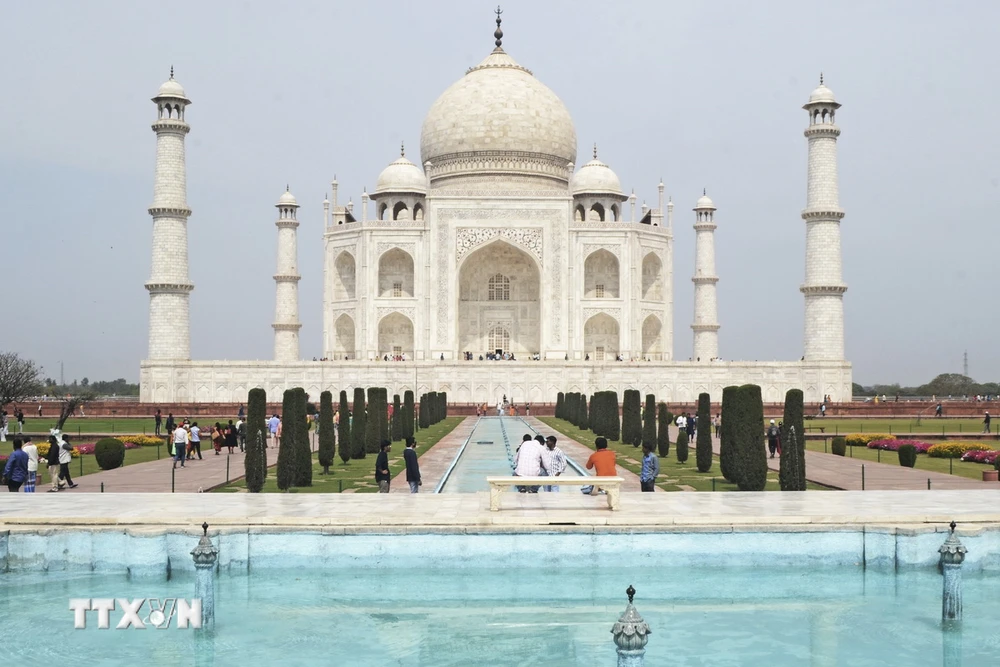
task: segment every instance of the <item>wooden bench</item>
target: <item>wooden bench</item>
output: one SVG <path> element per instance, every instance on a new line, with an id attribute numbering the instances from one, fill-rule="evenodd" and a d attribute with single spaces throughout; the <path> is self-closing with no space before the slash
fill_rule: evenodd
<path id="1" fill-rule="evenodd" d="M 821 433 L 825 433 L 825 427 L 823 426 L 805 426 L 805 428 L 806 432 L 819 430 L 818 431 Z"/>
<path id="2" fill-rule="evenodd" d="M 615 511 L 619 510 L 620 489 L 624 479 L 620 477 L 566 476 L 553 477 L 549 476 L 523 477 L 513 476 L 488 476 L 487 481 L 490 486 L 490 511 L 500 511 L 502 494 L 511 486 L 591 486 L 598 487 L 606 492 L 609 509 Z"/>

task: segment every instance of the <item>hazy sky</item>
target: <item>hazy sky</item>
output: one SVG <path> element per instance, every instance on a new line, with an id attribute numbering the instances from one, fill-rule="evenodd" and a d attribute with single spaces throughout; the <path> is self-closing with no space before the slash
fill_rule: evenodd
<path id="1" fill-rule="evenodd" d="M 1000 184 L 996 37 L 1000 2 L 766 0 L 759 2 L 509 0 L 504 3 L 504 48 L 560 96 L 574 117 L 582 157 L 594 141 L 625 187 L 654 206 L 660 176 L 675 201 L 675 356 L 687 359 L 691 349 L 694 202 L 705 186 L 716 204 L 721 356 L 728 359 L 798 359 L 802 352 L 804 233 L 806 100 L 822 71 L 841 104 L 840 164 L 847 357 L 854 362 L 854 381 L 920 383 L 941 372 L 959 372 L 967 348 L 971 375 L 981 381 L 1000 379 L 1000 358 L 989 338 L 1000 326 L 1000 302 L 989 286 L 1000 250 L 996 214 Z M 7 320 L 0 346 L 36 360 L 55 378 L 63 360 L 66 378 L 135 379 L 146 350 L 152 190 L 155 149 L 153 97 L 172 64 L 193 103 L 187 147 L 193 358 L 269 359 L 273 342 L 275 202 L 288 182 L 299 201 L 300 309 L 303 357 L 321 355 L 322 198 L 336 172 L 343 201 L 373 187 L 380 170 L 397 157 L 401 139 L 417 154 L 421 121 L 434 99 L 493 48 L 492 1 L 359 2 L 39 2 L 3 3 L 0 81 L 7 92 L 0 113 L 0 197 Z"/>

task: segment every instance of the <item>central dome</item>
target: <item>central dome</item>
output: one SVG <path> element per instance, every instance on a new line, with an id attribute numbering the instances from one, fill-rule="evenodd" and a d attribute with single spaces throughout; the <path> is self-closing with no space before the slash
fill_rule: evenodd
<path id="1" fill-rule="evenodd" d="M 498 46 L 489 56 L 446 90 L 433 104 L 424 121 L 421 134 L 421 155 L 423 163 L 432 162 L 429 177 L 500 171 L 525 174 L 532 173 L 564 181 L 569 179 L 568 165 L 575 162 L 577 144 L 575 128 L 569 112 L 560 99 L 528 70 L 517 63 Z"/>

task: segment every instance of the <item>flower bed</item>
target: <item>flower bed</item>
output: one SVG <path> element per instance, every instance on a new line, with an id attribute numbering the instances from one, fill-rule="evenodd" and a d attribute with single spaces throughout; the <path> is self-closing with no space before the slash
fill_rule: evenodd
<path id="1" fill-rule="evenodd" d="M 849 446 L 867 446 L 871 441 L 888 440 L 896 440 L 894 435 L 882 433 L 853 433 L 845 436 L 846 444 Z"/>
<path id="2" fill-rule="evenodd" d="M 958 458 L 971 451 L 988 451 L 993 450 L 991 446 L 976 442 L 950 441 L 933 445 L 928 451 L 928 456 L 938 458 Z"/>
<path id="3" fill-rule="evenodd" d="M 38 452 L 39 458 L 47 458 L 50 445 L 48 441 L 43 441 L 35 442 Z M 80 456 L 80 452 L 77 446 L 73 446 L 71 452 L 72 458 L 77 458 Z"/>
<path id="4" fill-rule="evenodd" d="M 968 451 L 960 457 L 962 461 L 994 465 L 996 462 L 997 456 L 1000 452 L 993 450 L 989 451 L 976 450 L 972 451 Z"/>
<path id="5" fill-rule="evenodd" d="M 128 443 L 132 443 L 138 446 L 152 446 L 163 445 L 165 442 L 165 438 L 147 435 L 135 434 L 137 435 L 114 436 L 126 444 L 126 449 L 128 449 Z"/>
<path id="6" fill-rule="evenodd" d="M 80 454 L 87 455 L 93 455 L 95 449 L 96 443 L 85 443 L 76 447 Z M 140 448 L 140 445 L 130 442 L 123 442 L 125 450 Z"/>
<path id="7" fill-rule="evenodd" d="M 868 443 L 867 447 L 871 449 L 877 449 L 885 451 L 891 451 L 898 452 L 900 446 L 907 445 L 912 445 L 918 454 L 925 454 L 932 445 L 926 442 L 913 440 L 900 440 L 893 439 L 889 440 L 876 440 Z"/>

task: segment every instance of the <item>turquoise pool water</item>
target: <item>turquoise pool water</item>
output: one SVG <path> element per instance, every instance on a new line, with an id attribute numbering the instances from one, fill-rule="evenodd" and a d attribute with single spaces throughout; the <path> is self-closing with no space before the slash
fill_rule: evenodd
<path id="1" fill-rule="evenodd" d="M 536 435 L 536 431 L 520 418 L 514 417 L 483 417 L 478 420 L 475 428 L 440 493 L 471 493 L 490 490 L 486 480 L 487 476 L 509 476 L 512 472 L 507 446 L 504 441 L 505 431 L 509 444 L 511 456 L 519 445 L 524 434 Z M 569 476 L 578 476 L 577 472 L 571 465 L 563 475 Z M 568 487 L 561 492 L 579 492 L 579 487 Z M 551 434 L 546 431 L 543 435 Z M 561 436 L 553 431 L 556 436 Z"/>
<path id="2" fill-rule="evenodd" d="M 84 597 L 191 597 L 194 579 L 186 575 L 162 581 L 88 574 L 0 574 L 0 657 L 9 664 L 180 665 L 322 665 L 466 667 L 472 665 L 615 665 L 610 629 L 625 605 L 624 590 L 631 582 L 637 589 L 636 606 L 652 628 L 646 664 L 734 666 L 823 665 L 880 666 L 995 665 L 1000 647 L 996 625 L 1000 617 L 1000 597 L 995 576 L 966 575 L 964 588 L 966 619 L 961 638 L 961 662 L 946 661 L 939 627 L 941 578 L 933 569 L 894 575 L 849 568 L 813 569 L 692 568 L 663 570 L 630 568 L 624 561 L 619 568 L 487 569 L 452 572 L 414 569 L 390 569 L 362 572 L 301 569 L 236 576 L 220 575 L 217 584 L 217 622 L 213 636 L 186 630 L 99 630 L 92 615 L 87 630 L 74 630 L 68 599 Z"/>

